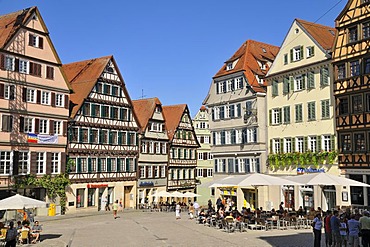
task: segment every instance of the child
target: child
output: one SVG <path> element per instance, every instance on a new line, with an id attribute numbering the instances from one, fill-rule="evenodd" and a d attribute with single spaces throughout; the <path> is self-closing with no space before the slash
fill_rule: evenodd
<path id="1" fill-rule="evenodd" d="M 341 241 L 342 245 L 347 246 L 347 225 L 344 218 L 345 217 L 341 218 L 340 228 L 338 229 L 340 229 Z"/>

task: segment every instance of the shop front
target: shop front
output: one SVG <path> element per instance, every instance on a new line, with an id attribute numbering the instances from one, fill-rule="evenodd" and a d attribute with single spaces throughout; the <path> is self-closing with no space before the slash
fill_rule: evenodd
<path id="1" fill-rule="evenodd" d="M 152 179 L 154 180 L 146 179 L 140 179 L 138 182 L 138 187 L 137 185 L 138 190 L 137 207 L 140 208 L 144 208 L 149 206 L 155 204 L 162 202 L 165 202 L 167 198 L 152 196 L 161 191 L 166 191 L 166 179 Z"/>

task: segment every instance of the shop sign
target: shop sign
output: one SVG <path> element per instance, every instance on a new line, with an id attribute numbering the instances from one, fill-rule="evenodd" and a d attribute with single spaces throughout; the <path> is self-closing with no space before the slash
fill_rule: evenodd
<path id="1" fill-rule="evenodd" d="M 139 186 L 142 187 L 154 186 L 154 183 L 151 181 L 142 181 L 144 182 L 140 182 Z"/>
<path id="2" fill-rule="evenodd" d="M 97 188 L 108 187 L 108 184 L 87 184 L 87 188 Z"/>
<path id="3" fill-rule="evenodd" d="M 226 195 L 237 196 L 237 194 L 236 190 L 223 190 L 221 189 L 220 191 L 222 195 Z"/>
<path id="4" fill-rule="evenodd" d="M 297 167 L 297 174 L 300 175 L 298 174 L 313 173 L 325 173 L 325 169 L 323 168 L 318 168 L 320 169 L 314 168 L 303 168 L 299 167 L 298 169 Z"/>

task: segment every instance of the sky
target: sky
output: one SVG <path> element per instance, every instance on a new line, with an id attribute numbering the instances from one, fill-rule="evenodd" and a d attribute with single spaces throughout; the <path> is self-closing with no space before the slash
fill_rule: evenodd
<path id="1" fill-rule="evenodd" d="M 246 40 L 251 39 L 278 46 L 282 44 L 284 38 L 294 19 L 297 18 L 329 26 L 334 26 L 334 21 L 346 4 L 348 0 L 285 0 L 281 1 L 271 0 L 259 1 L 237 0 L 224 1 L 218 0 L 188 0 L 184 1 L 168 0 L 138 0 L 134 1 L 120 0 L 65 0 L 61 1 L 25 0 L 0 0 L 0 15 L 9 13 L 33 6 L 37 6 L 50 32 L 50 36 L 59 56 L 64 64 L 110 55 L 114 56 L 123 77 L 131 99 L 158 97 L 163 105 L 188 104 L 192 116 L 195 116 L 207 94 L 213 77 L 224 64 Z"/>

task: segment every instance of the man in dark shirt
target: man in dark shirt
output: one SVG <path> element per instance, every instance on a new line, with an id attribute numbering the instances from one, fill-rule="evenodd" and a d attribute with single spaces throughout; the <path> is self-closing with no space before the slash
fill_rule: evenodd
<path id="1" fill-rule="evenodd" d="M 332 212 L 329 210 L 327 210 L 326 215 L 324 219 L 325 233 L 325 237 L 326 247 L 331 247 L 332 245 L 332 233 L 330 225 L 330 220 L 332 216 Z"/>
<path id="2" fill-rule="evenodd" d="M 330 220 L 331 232 L 332 230 L 333 247 L 341 247 L 341 243 L 340 228 L 340 221 L 338 217 L 339 216 L 339 212 L 336 210 L 335 210 L 333 215 Z"/>

